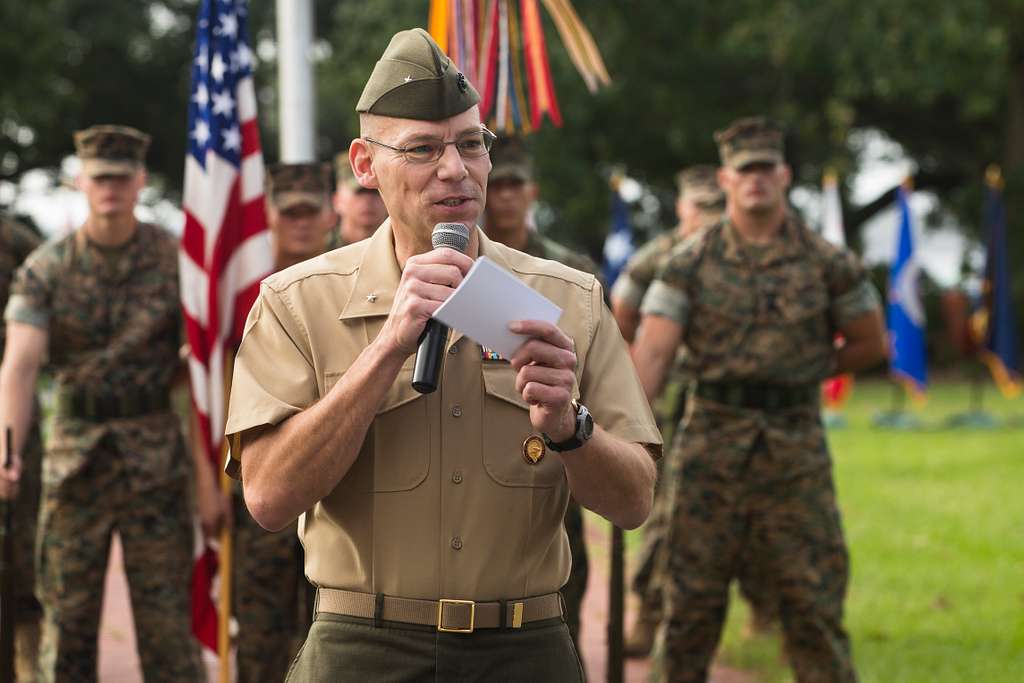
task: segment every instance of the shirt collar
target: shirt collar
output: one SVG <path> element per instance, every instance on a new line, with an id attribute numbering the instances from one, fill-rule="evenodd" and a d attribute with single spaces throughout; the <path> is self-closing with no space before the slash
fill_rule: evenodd
<path id="1" fill-rule="evenodd" d="M 800 228 L 799 220 L 791 212 L 787 212 L 778 235 L 766 246 L 757 259 L 758 264 L 764 266 L 770 265 L 797 257 L 803 252 L 804 245 L 799 234 Z M 747 259 L 743 250 L 743 241 L 732 222 L 726 218 L 723 226 L 722 235 L 723 246 L 722 258 L 727 261 L 740 264 L 746 263 Z"/>
<path id="2" fill-rule="evenodd" d="M 358 268 L 355 285 L 339 317 L 341 320 L 364 317 L 385 316 L 390 312 L 401 277 L 401 272 L 395 255 L 394 240 L 390 219 L 387 219 L 372 235 L 364 251 Z"/>
<path id="3" fill-rule="evenodd" d="M 360 261 L 355 286 L 339 317 L 341 320 L 347 319 L 388 315 L 393 305 L 395 293 L 400 283 L 401 273 L 395 253 L 393 230 L 389 218 L 377 230 L 370 239 Z M 480 228 L 476 226 L 479 248 L 479 255 L 485 255 L 506 270 L 510 270 L 509 264 L 503 253 L 486 236 Z"/>

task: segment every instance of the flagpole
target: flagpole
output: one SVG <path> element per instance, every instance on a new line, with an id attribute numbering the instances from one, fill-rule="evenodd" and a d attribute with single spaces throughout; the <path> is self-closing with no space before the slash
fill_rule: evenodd
<path id="1" fill-rule="evenodd" d="M 313 0 L 276 0 L 276 11 L 278 51 L 278 81 L 280 128 L 280 161 L 288 163 L 312 162 L 316 160 L 315 139 L 315 94 L 312 63 L 312 50 L 314 30 Z"/>
<path id="2" fill-rule="evenodd" d="M 233 525 L 225 521 L 221 527 L 218 560 L 219 587 L 218 604 L 218 633 L 219 683 L 231 683 L 231 645 L 230 622 L 232 611 L 233 587 L 232 580 L 233 570 Z M 220 488 L 222 494 L 231 506 L 233 482 L 223 469 L 228 453 L 227 440 L 223 439 L 219 450 L 220 456 L 218 463 Z M 224 398 L 226 416 L 233 370 L 234 351 L 226 348 L 224 363 Z"/>

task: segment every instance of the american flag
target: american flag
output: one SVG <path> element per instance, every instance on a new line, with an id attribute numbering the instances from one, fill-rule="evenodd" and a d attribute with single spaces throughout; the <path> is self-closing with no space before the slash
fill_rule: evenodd
<path id="1" fill-rule="evenodd" d="M 225 421 L 225 395 L 224 376 L 225 348 L 238 345 L 245 319 L 258 293 L 259 281 L 273 270 L 263 200 L 264 169 L 258 130 L 253 75 L 254 57 L 248 45 L 246 0 L 202 0 L 198 18 L 188 119 L 188 149 L 185 166 L 183 202 L 186 219 L 179 257 L 182 302 L 190 351 L 189 366 L 193 403 L 208 457 L 220 468 L 219 456 Z M 217 563 L 215 551 L 207 547 L 198 552 L 193 577 L 193 629 L 201 643 L 216 651 L 217 631 L 216 612 L 211 594 Z"/>

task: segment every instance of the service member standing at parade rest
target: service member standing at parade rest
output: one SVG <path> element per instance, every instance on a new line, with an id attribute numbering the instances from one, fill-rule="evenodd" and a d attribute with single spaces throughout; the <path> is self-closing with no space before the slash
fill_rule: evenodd
<path id="1" fill-rule="evenodd" d="M 246 510 L 240 485 L 234 488 L 231 504 L 235 544 L 233 575 L 234 615 L 238 623 L 237 648 L 237 683 L 254 683 L 283 680 L 298 646 L 304 638 L 308 620 L 299 614 L 312 611 L 312 600 L 307 599 L 307 583 L 302 570 L 302 554 L 295 522 L 272 534 L 260 527 Z M 335 218 L 330 202 L 330 169 L 324 162 L 269 165 L 266 187 L 266 207 L 275 272 L 324 253 Z M 215 480 L 212 469 L 207 463 L 211 480 Z"/>
<path id="2" fill-rule="evenodd" d="M 317 617 L 289 676 L 290 681 L 444 680 L 579 681 L 583 676 L 563 616 L 558 591 L 569 576 L 569 547 L 562 523 L 569 495 L 624 528 L 637 527 L 649 514 L 660 439 L 621 338 L 593 276 L 503 247 L 473 227 L 482 214 L 493 135 L 480 124 L 477 93 L 423 29 L 397 33 L 376 65 L 357 106 L 362 134 L 350 146 L 350 161 L 361 184 L 379 189 L 391 217 L 371 238 L 267 278 L 251 313 L 236 363 L 227 431 L 240 464 L 247 505 L 262 526 L 279 530 L 299 516 L 308 576 L 319 588 Z M 417 342 L 430 315 L 462 280 L 477 255 L 487 257 L 564 308 L 559 326 L 522 320 L 510 328 L 528 340 L 507 359 L 453 332 L 437 392 L 420 395 L 409 385 Z M 471 227 L 466 253 L 430 247 L 434 225 L 454 221 Z"/>
<path id="3" fill-rule="evenodd" d="M 490 239 L 536 257 L 557 261 L 577 270 L 596 275 L 599 271 L 593 261 L 581 253 L 572 250 L 540 234 L 529 226 L 528 217 L 537 197 L 538 187 L 535 182 L 531 161 L 522 141 L 516 138 L 498 140 L 491 152 L 492 169 L 488 179 L 483 230 Z M 561 592 L 565 601 L 566 622 L 579 652 L 580 613 L 588 576 L 588 560 L 585 542 L 582 508 L 571 498 L 566 514 L 565 525 L 570 544 L 572 565 L 569 579 Z"/>
<path id="4" fill-rule="evenodd" d="M 762 118 L 742 119 L 717 136 L 722 162 L 718 180 L 727 197 L 726 219 L 675 249 L 644 299 L 634 359 L 649 398 L 657 396 L 682 341 L 695 382 L 678 442 L 682 471 L 677 480 L 668 538 L 667 615 L 656 644 L 655 681 L 705 682 L 726 613 L 730 583 L 743 561 L 750 562 L 762 585 L 776 594 L 787 654 L 799 683 L 830 681 L 848 683 L 856 679 L 848 638 L 841 622 L 849 565 L 831 473 L 831 462 L 820 417 L 819 386 L 823 378 L 868 367 L 882 359 L 885 347 L 879 299 L 855 256 L 824 241 L 787 211 L 786 194 L 792 175 L 783 158 L 781 129 Z M 837 330 L 847 339 L 840 349 L 832 344 Z"/>
<path id="5" fill-rule="evenodd" d="M 45 609 L 38 672 L 39 681 L 91 681 L 97 678 L 97 640 L 103 590 L 112 533 L 117 531 L 121 539 L 142 669 L 147 681 L 198 681 L 204 675 L 191 631 L 189 581 L 192 566 L 193 516 L 188 493 L 189 468 L 178 417 L 170 408 L 171 383 L 179 371 L 180 319 L 177 240 L 168 232 L 135 219 L 134 208 L 146 178 L 143 161 L 150 137 L 126 126 L 95 126 L 75 134 L 76 150 L 83 163 L 79 183 L 89 205 L 87 222 L 71 234 L 37 249 L 18 272 L 6 310 L 7 342 L 0 380 L 0 423 L 13 427 L 15 461 L 23 450 L 31 418 L 35 380 L 45 358 L 54 374 L 56 414 L 44 457 L 36 592 Z"/>
<path id="6" fill-rule="evenodd" d="M 717 167 L 712 165 L 695 165 L 682 170 L 677 177 L 678 190 L 676 211 L 679 222 L 675 229 L 658 236 L 637 250 L 616 282 L 611 293 L 612 309 L 625 339 L 633 342 L 640 317 L 640 307 L 644 296 L 674 247 L 721 220 L 726 201 L 717 180 Z M 625 644 L 626 656 L 643 657 L 650 653 L 656 631 L 663 617 L 663 585 L 667 558 L 664 544 L 671 508 L 671 494 L 680 469 L 678 451 L 670 446 L 660 464 L 659 478 L 652 514 L 644 528 L 644 544 L 632 586 L 634 591 L 641 599 L 641 605 Z M 670 445 L 684 410 L 689 380 L 686 368 L 685 345 L 681 345 L 663 390 L 652 406 L 665 443 Z M 751 576 L 748 563 L 741 562 L 739 580 L 742 594 L 752 605 L 751 632 L 766 632 L 775 621 L 774 597 L 757 588 L 756 577 Z"/>
<path id="7" fill-rule="evenodd" d="M 328 244 L 328 250 L 355 243 L 371 236 L 387 217 L 387 210 L 377 189 L 363 187 L 354 176 L 348 157 L 347 151 L 336 155 L 334 164 L 335 168 L 335 191 L 333 195 L 333 207 L 340 218 L 337 229 L 331 232 Z"/>
<path id="8" fill-rule="evenodd" d="M 14 538 L 15 561 L 13 568 L 17 622 L 15 626 L 15 680 L 28 682 L 34 680 L 42 610 L 34 592 L 35 576 L 34 549 L 39 505 L 42 449 L 39 405 L 35 402 L 25 442 L 21 450 L 21 469 L 13 502 L 12 527 Z M 0 215 L 0 307 L 5 306 L 16 269 L 43 241 L 40 235 L 25 225 L 11 218 Z M 0 320 L 0 359 L 4 353 L 5 324 Z M 11 500 L 5 491 L 14 492 L 0 481 L 0 501 Z M 0 425 L 0 438 L 4 438 L 4 425 Z M 0 467 L 5 459 L 0 454 Z"/>

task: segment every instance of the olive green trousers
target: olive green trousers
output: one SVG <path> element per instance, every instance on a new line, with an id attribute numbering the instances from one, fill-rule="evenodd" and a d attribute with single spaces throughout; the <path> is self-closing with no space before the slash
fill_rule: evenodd
<path id="1" fill-rule="evenodd" d="M 491 681 L 535 683 L 571 683 L 584 681 L 584 674 L 566 625 L 560 618 L 526 624 L 520 629 L 481 629 L 469 634 L 441 633 L 432 627 L 384 622 L 375 627 L 373 620 L 322 613 L 316 616 L 306 641 L 292 665 L 286 681 L 290 683 L 369 683 L 417 683 Z"/>

